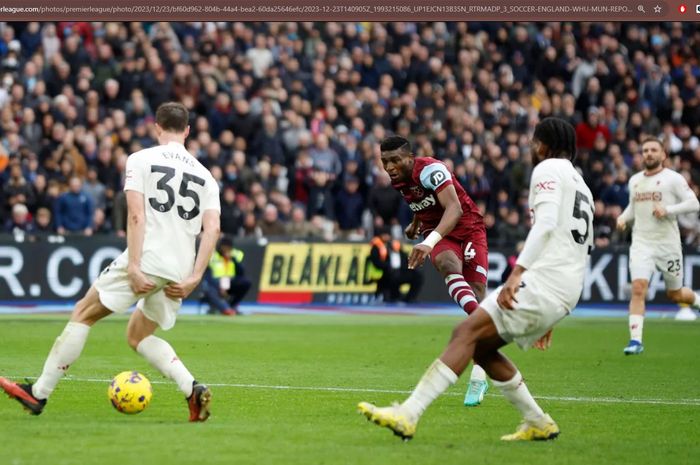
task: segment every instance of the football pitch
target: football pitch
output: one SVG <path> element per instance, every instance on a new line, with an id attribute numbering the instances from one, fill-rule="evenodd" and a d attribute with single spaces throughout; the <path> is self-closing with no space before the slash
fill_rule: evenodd
<path id="1" fill-rule="evenodd" d="M 211 420 L 201 424 L 188 424 L 186 403 L 174 384 L 165 380 L 125 344 L 126 318 L 115 316 L 94 326 L 82 357 L 69 371 L 69 377 L 60 383 L 41 417 L 28 416 L 15 401 L 0 397 L 0 465 L 117 464 L 451 464 L 688 464 L 700 461 L 700 324 L 648 319 L 645 325 L 645 354 L 626 358 L 622 353 L 628 335 L 625 319 L 569 319 L 555 328 L 552 347 L 546 352 L 505 349 L 523 373 L 532 392 L 562 428 L 559 439 L 542 443 L 502 443 L 499 436 L 514 431 L 520 421 L 517 413 L 492 387 L 481 406 L 469 409 L 462 405 L 466 377 L 435 402 L 422 419 L 414 439 L 405 443 L 356 414 L 356 403 L 364 400 L 384 404 L 405 398 L 429 364 L 440 354 L 458 318 L 438 316 L 254 316 L 234 318 L 182 317 L 172 331 L 157 333 L 168 340 L 199 381 L 210 384 L 214 395 Z M 68 318 L 61 316 L 0 316 L 0 375 L 14 378 L 38 376 L 47 352 Z M 107 398 L 108 379 L 123 370 L 137 370 L 149 377 L 155 390 L 150 407 L 140 415 L 128 416 L 114 411 Z"/>

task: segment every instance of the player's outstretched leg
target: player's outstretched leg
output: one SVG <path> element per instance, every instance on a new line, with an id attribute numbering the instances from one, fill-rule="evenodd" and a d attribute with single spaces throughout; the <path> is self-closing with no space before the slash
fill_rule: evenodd
<path id="1" fill-rule="evenodd" d="M 474 363 L 464 400 L 464 406 L 478 406 L 483 400 L 484 396 L 487 391 L 489 386 L 484 369 Z"/>
<path id="2" fill-rule="evenodd" d="M 41 414 L 49 397 L 70 366 L 78 359 L 83 349 L 92 325 L 112 313 L 99 302 L 98 292 L 92 286 L 83 298 L 78 301 L 69 321 L 61 334 L 55 341 L 46 360 L 40 377 L 33 383 L 22 384 L 13 382 L 4 378 L 0 378 L 0 386 L 8 395 L 21 403 L 25 409 L 34 415 Z"/>
<path id="3" fill-rule="evenodd" d="M 32 392 L 32 384 L 30 383 L 22 384 L 13 382 L 0 376 L 0 388 L 11 398 L 16 400 L 30 413 L 34 415 L 40 415 L 45 407 L 47 400 L 45 399 L 37 399 Z"/>
<path id="4" fill-rule="evenodd" d="M 130 318 L 127 330 L 127 337 L 129 345 L 165 376 L 177 383 L 178 387 L 185 396 L 190 411 L 189 422 L 206 421 L 210 415 L 210 404 L 212 396 L 211 392 L 207 386 L 197 382 L 179 358 L 170 344 L 164 340 L 153 335 L 158 325 L 144 316 L 138 306 Z"/>
<path id="5" fill-rule="evenodd" d="M 500 339 L 496 329 L 489 315 L 482 309 L 478 309 L 469 318 L 458 325 L 453 332 L 451 341 L 441 357 L 435 360 L 424 374 L 410 396 L 402 404 L 398 404 L 388 407 L 378 407 L 366 402 L 361 402 L 358 406 L 359 412 L 378 425 L 386 427 L 405 440 L 412 438 L 415 433 L 418 421 L 426 409 L 436 398 L 457 381 L 458 377 L 464 370 L 471 360 L 477 341 L 484 339 Z"/>

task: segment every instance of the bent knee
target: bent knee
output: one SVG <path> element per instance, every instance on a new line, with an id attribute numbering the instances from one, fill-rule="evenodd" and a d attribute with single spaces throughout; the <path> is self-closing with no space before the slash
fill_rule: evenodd
<path id="1" fill-rule="evenodd" d="M 138 329 L 137 325 L 134 325 L 131 320 L 130 323 L 127 327 L 126 337 L 128 345 L 136 352 L 138 346 L 141 342 L 146 336 L 143 332 Z"/>
<path id="2" fill-rule="evenodd" d="M 140 343 L 143 339 L 144 338 L 140 335 L 134 334 L 130 332 L 127 332 L 127 342 L 129 346 L 132 350 L 137 351 L 137 348 Z"/>
<path id="3" fill-rule="evenodd" d="M 85 296 L 77 302 L 71 315 L 71 321 L 84 324 L 90 326 L 94 325 L 98 320 L 104 317 L 107 312 L 102 306 L 98 300 Z"/>
<path id="4" fill-rule="evenodd" d="M 435 268 L 439 271 L 441 275 L 446 276 L 450 274 L 462 274 L 462 268 L 461 263 L 453 253 L 449 252 L 443 252 L 434 258 L 434 264 Z"/>
<path id="5" fill-rule="evenodd" d="M 682 294 L 681 289 L 676 289 L 674 290 L 667 290 L 666 293 L 667 297 L 675 303 L 679 302 L 682 298 Z"/>

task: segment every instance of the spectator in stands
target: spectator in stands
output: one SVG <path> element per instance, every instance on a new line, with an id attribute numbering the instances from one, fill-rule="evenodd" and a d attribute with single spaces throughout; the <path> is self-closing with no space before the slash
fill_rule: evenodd
<path id="1" fill-rule="evenodd" d="M 520 213 L 515 209 L 509 209 L 504 221 L 499 224 L 497 228 L 498 232 L 498 244 L 502 246 L 508 246 L 512 247 L 515 244 L 525 239 L 527 235 L 527 229 L 520 220 Z"/>
<path id="2" fill-rule="evenodd" d="M 221 232 L 232 237 L 237 235 L 242 226 L 243 220 L 243 214 L 236 203 L 236 193 L 234 187 L 226 187 L 223 191 L 221 202 Z"/>
<path id="3" fill-rule="evenodd" d="M 340 220 L 334 205 L 348 175 L 360 178 L 359 192 L 366 201 L 368 224 L 399 224 L 407 210 L 400 198 L 381 195 L 384 186 L 375 160 L 376 143 L 391 132 L 409 137 L 420 153 L 447 161 L 474 201 L 488 201 L 488 213 L 498 214 L 499 192 L 506 191 L 510 205 L 525 213 L 517 197 L 532 168 L 526 136 L 543 116 L 557 115 L 577 126 L 580 167 L 596 198 L 602 189 L 603 170 L 612 172 L 611 187 L 622 169 L 630 175 L 640 170 L 639 144 L 644 135 L 660 136 L 668 146 L 671 167 L 688 170 L 693 189 L 700 181 L 700 164 L 695 153 L 700 124 L 700 88 L 690 54 L 700 43 L 694 22 L 627 25 L 623 23 L 530 23 L 509 29 L 503 24 L 420 22 L 390 23 L 328 23 L 321 29 L 310 23 L 207 23 L 187 25 L 164 23 L 75 23 L 67 34 L 54 23 L 15 23 L 2 26 L 4 32 L 0 60 L 4 66 L 0 91 L 0 173 L 0 211 L 6 221 L 15 202 L 25 204 L 31 213 L 47 205 L 55 191 L 54 183 L 66 184 L 74 173 L 85 181 L 87 166 L 96 166 L 98 180 L 105 188 L 104 213 L 118 235 L 124 235 L 123 160 L 129 153 L 151 144 L 155 136 L 151 109 L 174 96 L 191 110 L 192 134 L 188 144 L 225 186 L 232 186 L 240 198 L 250 197 L 259 205 L 252 211 L 242 211 L 246 234 L 254 234 L 268 200 L 250 191 L 259 182 L 268 197 L 273 190 L 288 194 L 289 200 L 273 200 L 286 222 L 292 201 L 307 204 L 307 218 L 322 228 L 327 239 L 335 234 L 327 225 Z M 15 163 L 32 192 L 5 192 L 24 189 L 17 175 L 9 181 Z M 496 239 L 508 213 L 496 218 L 490 232 Z M 681 228 L 684 235 L 693 235 L 693 226 Z M 606 196 L 606 202 L 621 202 L 614 196 Z"/>
<path id="4" fill-rule="evenodd" d="M 44 235 L 49 235 L 54 233 L 54 227 L 53 227 L 51 211 L 49 208 L 44 207 L 40 207 L 36 212 L 34 219 L 35 227 L 34 233 Z"/>
<path id="5" fill-rule="evenodd" d="M 309 189 L 309 193 L 307 207 L 307 216 L 311 217 L 316 215 L 320 215 L 330 219 L 335 219 L 335 215 L 332 188 L 333 186 L 331 178 L 331 174 L 315 167 L 311 173 L 311 184 Z"/>
<path id="6" fill-rule="evenodd" d="M 293 240 L 300 240 L 317 239 L 323 237 L 322 231 L 313 226 L 312 223 L 306 220 L 306 213 L 304 207 L 301 205 L 295 205 L 292 210 L 290 221 L 285 224 L 285 234 Z"/>
<path id="7" fill-rule="evenodd" d="M 98 208 L 94 209 L 93 216 L 92 229 L 93 234 L 112 234 L 113 230 L 110 220 L 106 216 L 104 210 Z"/>
<path id="8" fill-rule="evenodd" d="M 103 210 L 103 213 L 106 209 L 106 187 L 99 181 L 97 169 L 93 166 L 89 166 L 87 173 L 87 177 L 82 189 L 90 198 L 95 209 Z"/>
<path id="9" fill-rule="evenodd" d="M 611 138 L 610 133 L 608 128 L 600 122 L 600 110 L 596 107 L 592 106 L 587 109 L 586 120 L 581 122 L 576 126 L 577 146 L 579 148 L 591 150 L 593 148 L 596 137 L 599 133 L 603 136 L 606 142 L 609 142 Z"/>
<path id="10" fill-rule="evenodd" d="M 285 226 L 280 220 L 278 214 L 278 210 L 276 206 L 272 204 L 266 204 L 261 220 L 257 223 L 263 236 L 266 237 L 283 236 L 285 233 Z"/>
<path id="11" fill-rule="evenodd" d="M 16 159 L 10 162 L 9 174 L 9 178 L 3 187 L 3 192 L 7 208 L 12 209 L 17 204 L 21 204 L 25 206 L 29 205 L 33 206 L 35 202 L 34 193 L 32 188 L 25 178 L 19 160 Z"/>
<path id="12" fill-rule="evenodd" d="M 335 208 L 338 225 L 342 236 L 348 239 L 353 238 L 364 238 L 364 234 L 362 230 L 362 215 L 365 208 L 365 203 L 362 195 L 359 191 L 360 182 L 357 177 L 350 175 L 345 177 L 342 188 L 336 196 L 336 204 Z"/>
<path id="13" fill-rule="evenodd" d="M 59 196 L 54 207 L 56 228 L 57 232 L 62 235 L 71 233 L 89 236 L 93 234 L 93 222 L 94 208 L 91 198 L 82 191 L 82 180 L 77 176 L 72 176 L 69 181 L 69 191 Z"/>
<path id="14" fill-rule="evenodd" d="M 28 209 L 23 203 L 17 203 L 12 207 L 11 218 L 4 224 L 4 231 L 13 234 L 30 234 L 35 231 L 35 227 Z"/>

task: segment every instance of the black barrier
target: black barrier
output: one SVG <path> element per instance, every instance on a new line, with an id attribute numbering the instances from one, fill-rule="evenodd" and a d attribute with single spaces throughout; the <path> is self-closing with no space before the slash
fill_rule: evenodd
<path id="1" fill-rule="evenodd" d="M 360 303 L 364 304 L 373 303 L 374 287 L 365 277 L 368 245 L 354 243 L 273 243 L 265 245 L 254 240 L 236 240 L 236 246 L 245 252 L 244 266 L 254 285 L 244 300 L 251 301 L 290 303 L 312 302 L 334 304 Z M 107 265 L 123 251 L 125 240 L 114 237 L 61 237 L 47 238 L 34 242 L 16 242 L 12 236 L 0 236 L 0 302 L 75 301 L 86 292 L 90 284 Z M 582 302 L 590 304 L 623 304 L 629 300 L 629 278 L 627 249 L 598 249 L 593 251 L 585 279 Z M 423 302 L 450 302 L 441 277 L 428 263 L 422 270 L 426 282 L 418 299 Z M 507 266 L 507 252 L 492 249 L 489 254 L 489 288 L 493 289 L 500 284 L 501 277 Z M 700 288 L 700 273 L 695 273 L 695 268 L 700 267 L 700 252 L 688 249 L 685 253 L 684 265 L 685 285 L 696 289 Z M 665 303 L 663 278 L 659 273 L 655 273 L 650 282 L 649 297 L 652 302 Z M 191 297 L 195 299 L 199 296 L 196 290 Z"/>

